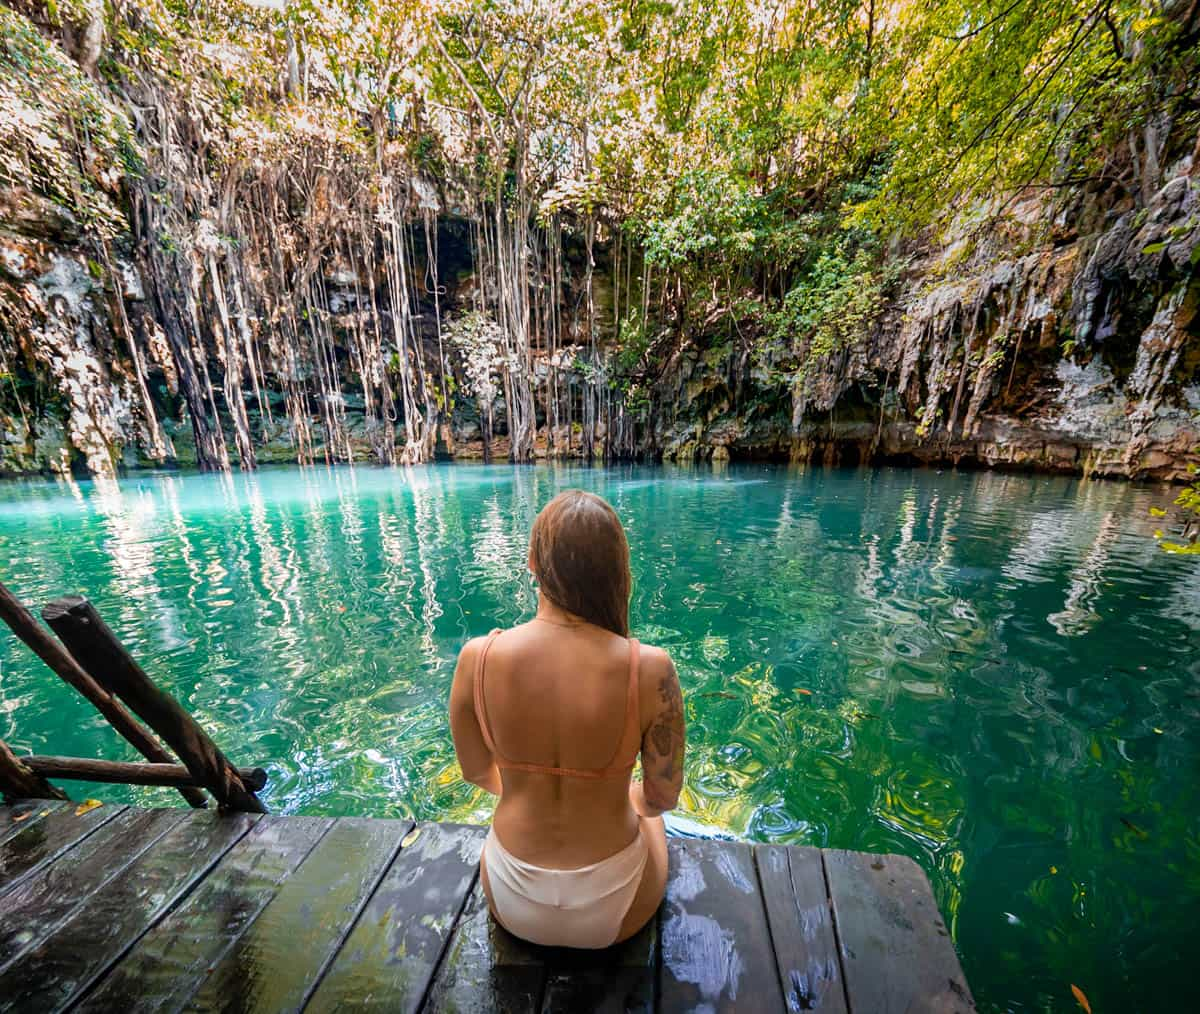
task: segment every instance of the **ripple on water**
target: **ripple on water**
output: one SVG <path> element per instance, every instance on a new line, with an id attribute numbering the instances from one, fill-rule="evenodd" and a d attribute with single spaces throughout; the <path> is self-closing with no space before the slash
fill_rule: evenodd
<path id="1" fill-rule="evenodd" d="M 671 652 L 686 692 L 690 758 L 675 833 L 745 835 L 757 840 L 899 852 L 916 858 L 928 872 L 983 1010 L 1068 1008 L 1067 983 L 1083 985 L 1094 1007 L 1168 1008 L 1191 988 L 1181 971 L 1200 893 L 1200 690 L 1200 561 L 1166 557 L 1154 547 L 1147 508 L 1166 496 L 1131 486 L 1007 475 L 880 471 L 517 468 L 439 466 L 426 469 L 266 469 L 252 476 L 152 476 L 119 483 L 10 483 L 0 488 L 0 574 L 31 604 L 82 588 L 150 672 L 198 714 L 231 757 L 269 768 L 268 805 L 275 811 L 486 821 L 492 798 L 459 779 L 444 713 L 456 651 L 467 638 L 528 617 L 536 599 L 524 572 L 527 532 L 535 511 L 559 489 L 576 485 L 609 496 L 628 524 L 635 581 L 632 615 L 636 635 Z M 0 735 L 17 750 L 127 759 L 101 719 L 10 640 L 0 644 Z M 113 799 L 171 803 L 171 793 L 116 787 L 87 789 Z M 678 937 L 721 948 L 700 925 Z"/>

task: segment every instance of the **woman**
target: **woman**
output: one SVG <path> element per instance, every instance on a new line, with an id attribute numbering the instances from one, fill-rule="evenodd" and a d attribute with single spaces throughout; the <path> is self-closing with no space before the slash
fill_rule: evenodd
<path id="1" fill-rule="evenodd" d="M 529 623 L 468 642 L 459 658 L 450 694 L 450 722 L 463 778 L 500 797 L 481 857 L 481 881 L 494 918 L 511 933 L 538 944 L 602 949 L 633 935 L 654 915 L 666 890 L 667 854 L 662 814 L 676 806 L 681 786 L 685 736 L 682 699 L 677 675 L 667 653 L 627 637 L 631 581 L 628 544 L 617 514 L 601 497 L 573 489 L 556 496 L 535 519 L 527 562 L 539 585 L 537 614 Z M 630 781 L 640 752 L 643 780 Z"/>

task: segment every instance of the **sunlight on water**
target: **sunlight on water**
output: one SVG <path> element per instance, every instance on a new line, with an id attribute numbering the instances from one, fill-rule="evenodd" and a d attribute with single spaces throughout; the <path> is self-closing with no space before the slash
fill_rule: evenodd
<path id="1" fill-rule="evenodd" d="M 488 799 L 459 781 L 443 708 L 457 650 L 467 638 L 530 616 L 535 598 L 523 565 L 533 515 L 561 487 L 584 486 L 609 498 L 627 524 L 635 567 L 634 631 L 674 655 L 688 699 L 690 751 L 679 829 L 913 855 L 929 874 L 982 1009 L 1051 1010 L 1069 982 L 1085 983 L 1093 1005 L 1136 994 L 1146 1010 L 1178 1005 L 1200 891 L 1200 562 L 1167 557 L 1154 547 L 1147 512 L 1164 494 L 1123 485 L 997 475 L 886 471 L 797 472 L 767 467 L 710 471 L 443 466 L 414 470 L 266 470 L 253 476 L 158 476 L 74 485 L 26 482 L 0 485 L 0 575 L 32 605 L 82 590 L 152 675 L 185 702 L 235 761 L 270 769 L 266 800 L 272 811 L 486 820 Z M 93 711 L 8 637 L 0 641 L 0 735 L 18 751 L 135 759 Z M 177 805 L 179 798 L 162 790 L 75 786 L 106 799 Z"/>

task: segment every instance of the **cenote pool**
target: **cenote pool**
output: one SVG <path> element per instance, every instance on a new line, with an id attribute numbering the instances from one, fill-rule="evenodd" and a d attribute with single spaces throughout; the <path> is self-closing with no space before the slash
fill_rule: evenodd
<path id="1" fill-rule="evenodd" d="M 1147 512 L 1164 494 L 1125 485 L 999 475 L 892 470 L 799 472 L 770 466 L 693 470 L 453 466 L 413 469 L 283 469 L 236 477 L 159 475 L 106 484 L 0 484 L 0 575 L 31 605 L 76 590 L 87 593 L 148 671 L 184 701 L 237 763 L 261 763 L 272 773 L 265 800 L 274 811 L 485 821 L 488 798 L 459 781 L 443 711 L 456 651 L 466 638 L 531 616 L 535 596 L 523 568 L 527 532 L 536 510 L 560 488 L 582 485 L 611 499 L 628 526 L 635 574 L 634 631 L 674 654 L 687 697 L 690 742 L 681 829 L 729 832 L 746 838 L 910 854 L 927 870 L 982 1010 L 1072 1010 L 1071 982 L 1083 988 L 1096 1012 L 1186 1007 L 1200 892 L 1200 560 L 1167 557 L 1154 546 Z M 134 759 L 103 721 L 4 632 L 0 640 L 0 735 L 18 751 Z M 178 805 L 166 790 L 73 787 L 107 799 Z"/>

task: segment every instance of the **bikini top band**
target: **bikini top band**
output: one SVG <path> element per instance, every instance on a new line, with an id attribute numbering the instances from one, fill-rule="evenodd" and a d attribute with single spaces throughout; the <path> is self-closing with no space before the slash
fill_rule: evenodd
<path id="1" fill-rule="evenodd" d="M 474 682 L 474 702 L 477 719 L 485 742 L 499 768 L 585 779 L 601 779 L 627 775 L 634 767 L 641 739 L 638 702 L 638 679 L 639 653 L 637 640 L 629 638 L 630 654 L 625 723 L 622 734 L 609 764 L 602 768 L 590 769 L 559 767 L 516 761 L 506 757 L 499 751 L 492 734 L 487 716 L 484 691 L 485 660 L 500 629 L 490 633 L 478 660 Z"/>

